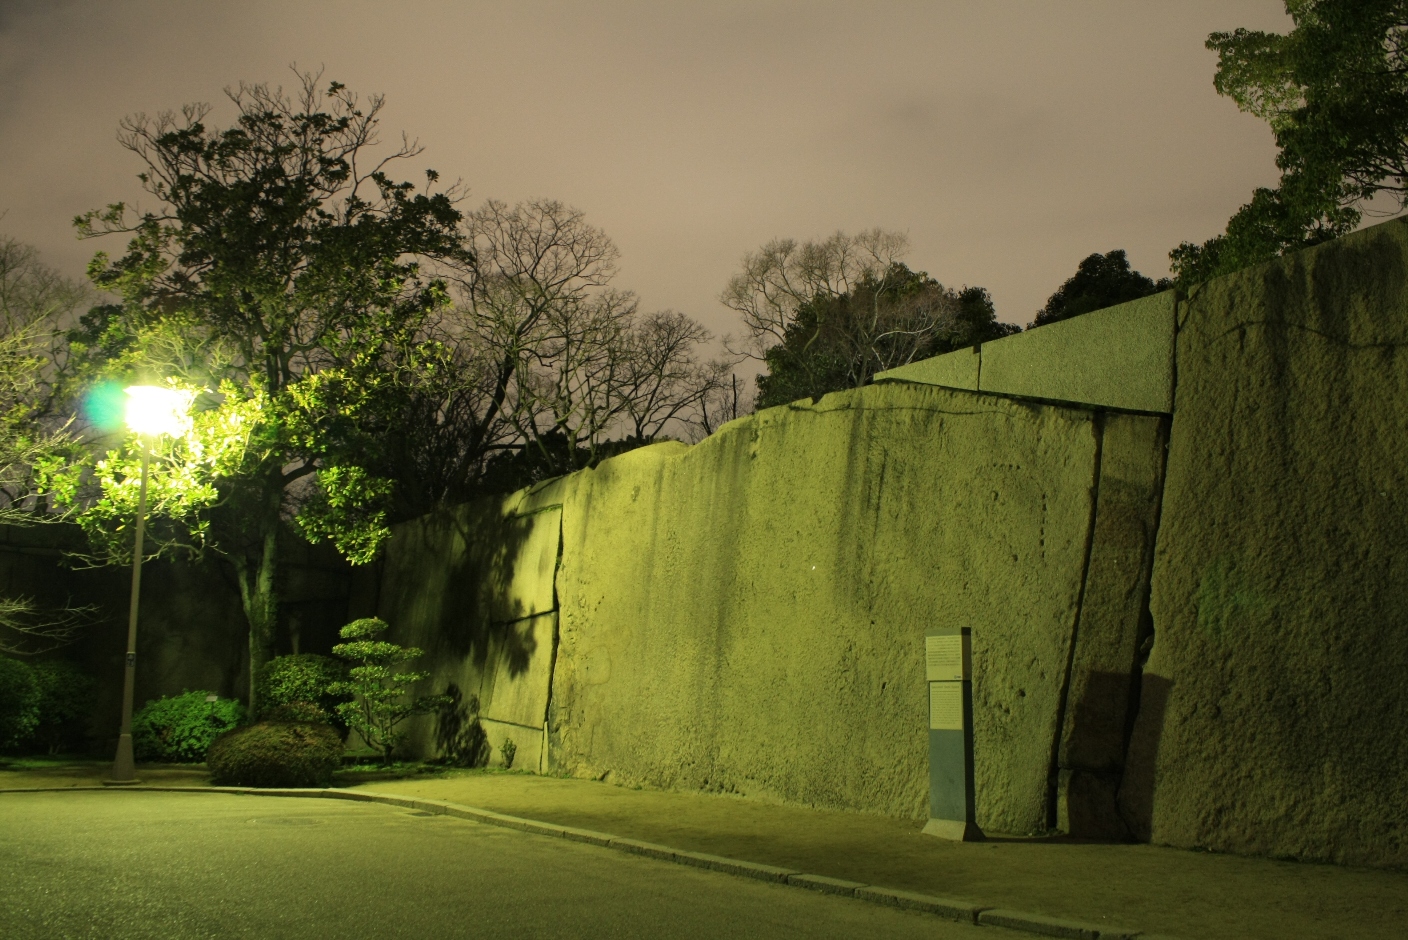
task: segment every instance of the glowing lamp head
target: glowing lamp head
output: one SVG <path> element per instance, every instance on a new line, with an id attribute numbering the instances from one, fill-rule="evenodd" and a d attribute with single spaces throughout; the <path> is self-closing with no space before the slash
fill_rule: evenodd
<path id="1" fill-rule="evenodd" d="M 132 386 L 124 389 L 128 397 L 125 412 L 126 425 L 134 432 L 144 435 L 181 435 L 190 428 L 189 410 L 194 399 L 194 393 L 156 386 Z"/>

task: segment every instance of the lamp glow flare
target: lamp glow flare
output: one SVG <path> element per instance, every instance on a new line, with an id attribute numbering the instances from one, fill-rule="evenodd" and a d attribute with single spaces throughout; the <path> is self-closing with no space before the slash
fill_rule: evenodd
<path id="1" fill-rule="evenodd" d="M 189 412 L 195 397 L 195 392 L 155 386 L 130 386 L 125 389 L 128 399 L 124 418 L 129 429 L 140 435 L 155 436 L 164 434 L 178 436 L 189 431 L 191 426 Z"/>

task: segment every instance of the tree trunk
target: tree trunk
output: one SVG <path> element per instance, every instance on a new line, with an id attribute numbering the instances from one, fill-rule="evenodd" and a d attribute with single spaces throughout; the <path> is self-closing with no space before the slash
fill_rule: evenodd
<path id="1" fill-rule="evenodd" d="M 278 599 L 276 578 L 279 550 L 279 521 L 276 515 L 264 528 L 262 537 L 256 551 L 245 554 L 238 554 L 233 557 L 243 607 L 249 626 L 249 670 L 248 713 L 252 719 L 256 716 L 259 705 L 257 698 L 258 679 L 265 665 L 272 657 L 278 613 Z"/>

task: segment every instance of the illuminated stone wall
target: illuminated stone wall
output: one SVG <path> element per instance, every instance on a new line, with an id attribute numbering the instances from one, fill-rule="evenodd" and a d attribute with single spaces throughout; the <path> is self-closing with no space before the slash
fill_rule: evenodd
<path id="1" fill-rule="evenodd" d="M 458 550 L 442 535 L 419 548 L 399 529 L 388 562 L 388 617 L 425 602 L 405 635 L 435 644 L 434 629 L 460 633 L 435 668 L 478 689 L 492 746 L 514 734 L 536 762 L 545 771 L 918 818 L 926 814 L 925 698 L 920 650 L 927 627 L 970 625 L 974 631 L 978 819 L 986 829 L 1015 832 L 1046 829 L 1247 853 L 1397 866 L 1408 859 L 1408 490 L 1408 222 L 1394 221 L 1179 295 L 1168 293 L 894 371 L 873 387 L 766 411 L 731 424 L 696 447 L 656 445 L 464 515 L 488 518 Z"/>
<path id="2" fill-rule="evenodd" d="M 1192 293 L 1179 308 L 1176 400 L 1151 605 L 1156 639 L 1148 665 L 1126 799 L 1127 816 L 1154 842 L 1249 853 L 1378 864 L 1408 864 L 1408 555 L 1408 224 L 1392 221 L 1254 269 L 1219 279 Z"/>
<path id="3" fill-rule="evenodd" d="M 535 723 L 548 719 L 551 770 L 623 782 L 707 790 L 917 818 L 927 815 L 927 702 L 922 660 L 924 631 L 937 625 L 968 625 L 974 628 L 978 818 L 989 829 L 1025 832 L 1047 828 L 1060 777 L 1057 728 L 1063 721 L 1090 739 L 1093 696 L 1111 700 L 1118 714 L 1112 756 L 1074 757 L 1076 769 L 1118 773 L 1123 755 L 1123 719 L 1134 662 L 1162 450 L 1161 420 L 1034 404 L 908 383 L 889 383 L 769 411 L 733 423 L 694 448 L 668 443 L 629 453 L 503 504 L 397 530 L 381 608 L 405 639 L 434 652 L 436 692 L 447 681 L 478 693 L 492 740 L 512 732 L 521 750 Z M 554 664 L 542 638 L 531 644 L 517 673 L 488 669 L 497 635 L 526 624 L 539 607 L 502 603 L 514 593 L 492 559 L 537 571 L 550 548 L 527 550 L 532 534 L 497 543 L 505 519 L 563 539 L 555 583 L 558 648 Z M 1118 477 L 1099 496 L 1111 522 L 1093 528 L 1102 452 Z M 1106 655 L 1077 640 L 1084 622 L 1119 649 Z M 1114 816 L 1113 785 L 1106 785 L 1085 816 Z M 1067 706 L 1068 672 L 1077 675 L 1082 702 Z M 517 718 L 499 703 L 505 695 L 526 708 Z M 551 670 L 551 705 L 536 693 Z M 435 731 L 425 720 L 417 738 L 428 747 Z M 1088 567 L 1103 588 L 1083 591 Z"/>

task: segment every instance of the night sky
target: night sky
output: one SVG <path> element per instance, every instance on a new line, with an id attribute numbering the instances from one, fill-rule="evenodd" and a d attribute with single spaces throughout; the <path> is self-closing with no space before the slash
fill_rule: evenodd
<path id="1" fill-rule="evenodd" d="M 0 0 L 0 233 L 37 245 L 48 263 L 77 276 L 95 249 L 122 250 L 118 238 L 78 243 L 69 224 L 74 214 L 118 200 L 142 203 L 137 160 L 114 141 L 119 118 L 202 100 L 217 103 L 213 124 L 230 121 L 222 88 L 243 81 L 295 84 L 288 65 L 318 69 L 360 93 L 387 95 L 383 138 L 418 137 L 427 152 L 399 176 L 419 181 L 426 166 L 469 186 L 466 210 L 487 199 L 555 198 L 577 207 L 614 239 L 623 254 L 616 287 L 636 290 L 645 309 L 674 308 L 695 316 L 720 334 L 738 327 L 716 298 L 744 253 L 775 237 L 810 239 L 877 226 L 910 234 L 909 264 L 951 285 L 990 288 L 1001 319 L 1025 324 L 1086 254 L 1124 247 L 1135 267 L 1154 278 L 1167 273 L 1167 251 L 1180 241 L 1212 237 L 1258 185 L 1275 185 L 1275 149 L 1267 126 L 1212 90 L 1216 56 L 1202 47 L 1208 32 L 1238 28 L 1289 29 L 1281 0 L 885 2 L 306 2 L 290 0 Z"/>

